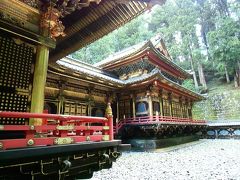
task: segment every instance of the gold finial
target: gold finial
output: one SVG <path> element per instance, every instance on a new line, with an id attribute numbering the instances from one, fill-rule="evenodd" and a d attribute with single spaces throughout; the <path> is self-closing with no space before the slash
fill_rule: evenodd
<path id="1" fill-rule="evenodd" d="M 108 101 L 105 113 L 105 116 L 108 117 L 113 115 L 112 112 L 111 103 L 109 102 Z"/>

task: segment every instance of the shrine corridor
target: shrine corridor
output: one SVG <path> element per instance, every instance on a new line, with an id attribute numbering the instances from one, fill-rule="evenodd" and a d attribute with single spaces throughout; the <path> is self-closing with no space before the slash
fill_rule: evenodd
<path id="1" fill-rule="evenodd" d="M 154 152 L 133 152 L 125 153 L 113 164 L 113 168 L 95 173 L 92 179 L 96 180 L 99 179 L 159 179 L 185 179 L 193 180 L 218 179 L 233 179 L 235 180 L 240 179 L 239 163 L 240 159 L 240 153 L 239 149 L 240 145 L 240 140 L 227 139 L 215 140 L 201 140 L 198 142 L 190 143 L 185 146 L 181 145 L 174 148 L 164 149 L 167 151 L 158 150 Z"/>

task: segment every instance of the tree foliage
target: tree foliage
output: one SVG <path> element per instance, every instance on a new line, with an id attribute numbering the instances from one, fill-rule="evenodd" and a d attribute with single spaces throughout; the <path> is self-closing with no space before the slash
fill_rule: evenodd
<path id="1" fill-rule="evenodd" d="M 208 36 L 209 42 L 211 47 L 210 52 L 213 59 L 218 65 L 216 66 L 216 70 L 221 72 L 224 71 L 223 65 L 227 66 L 231 74 L 235 73 L 234 72 L 234 68 L 236 64 L 240 59 L 240 24 L 236 23 L 231 17 L 225 17 L 217 20 L 216 23 L 217 27 L 216 30 L 209 32 Z"/>
<path id="2" fill-rule="evenodd" d="M 143 16 L 139 16 L 139 17 L 133 20 L 129 23 L 106 36 L 91 44 L 79 50 L 72 54 L 72 57 L 81 61 L 93 64 L 102 60 L 111 54 L 115 52 L 117 52 L 123 49 L 131 46 L 143 41 L 151 38 L 152 37 L 152 33 L 148 31 L 148 25 L 145 21 L 147 17 Z"/>

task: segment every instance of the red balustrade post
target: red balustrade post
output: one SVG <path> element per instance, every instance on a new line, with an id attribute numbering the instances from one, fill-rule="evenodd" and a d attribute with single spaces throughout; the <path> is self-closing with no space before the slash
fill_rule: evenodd
<path id="1" fill-rule="evenodd" d="M 42 118 L 42 125 L 47 125 L 48 123 L 48 119 L 46 118 Z M 44 111 L 43 109 L 43 114 L 48 114 L 48 110 L 46 108 Z M 40 132 L 43 133 L 47 134 L 47 133 L 46 129 L 45 131 Z"/>
<path id="2" fill-rule="evenodd" d="M 105 116 L 108 120 L 109 130 L 109 140 L 113 140 L 114 139 L 113 124 L 113 118 L 111 104 L 109 101 L 107 104 L 106 113 L 105 111 Z"/>
<path id="3" fill-rule="evenodd" d="M 42 121 L 42 125 L 47 125 L 47 118 L 43 118 Z M 44 110 L 43 111 L 44 114 L 48 114 L 48 110 L 46 109 Z"/>
<path id="4" fill-rule="evenodd" d="M 68 130 L 59 130 L 59 136 L 62 137 L 67 137 L 68 134 Z M 65 126 L 67 125 L 67 122 L 65 121 L 60 121 L 60 126 L 58 127 Z"/>
<path id="5" fill-rule="evenodd" d="M 113 116 L 111 115 L 108 116 L 109 130 L 109 134 L 110 140 L 113 140 L 114 138 L 113 123 Z"/>

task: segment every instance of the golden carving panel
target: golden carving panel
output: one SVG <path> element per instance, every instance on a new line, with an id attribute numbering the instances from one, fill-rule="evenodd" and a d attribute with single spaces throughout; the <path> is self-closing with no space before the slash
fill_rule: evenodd
<path id="1" fill-rule="evenodd" d="M 59 125 L 55 128 L 58 130 L 74 130 L 74 125 L 69 125 L 61 126 Z"/>
<path id="2" fill-rule="evenodd" d="M 73 143 L 74 142 L 73 138 L 67 137 L 63 138 L 57 138 L 54 140 L 54 144 L 60 145 L 69 144 Z"/>

